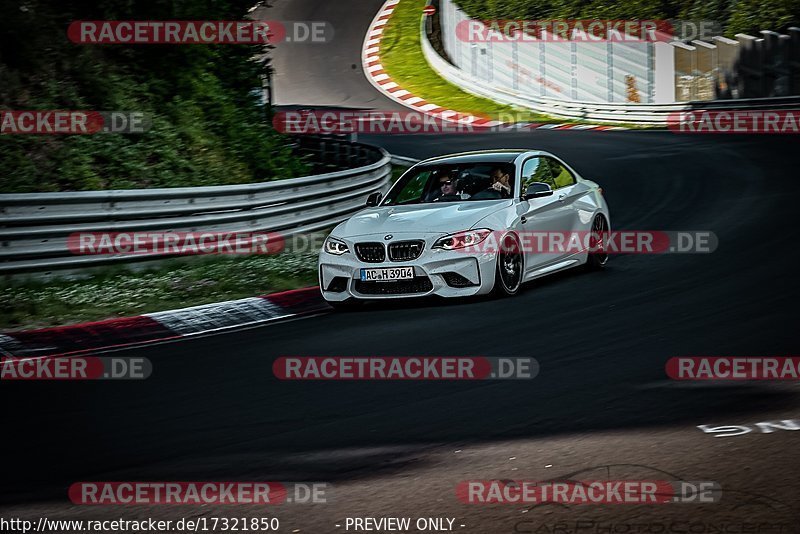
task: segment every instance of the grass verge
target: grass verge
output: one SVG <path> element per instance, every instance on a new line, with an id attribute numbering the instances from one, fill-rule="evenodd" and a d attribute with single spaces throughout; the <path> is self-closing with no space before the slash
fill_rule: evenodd
<path id="1" fill-rule="evenodd" d="M 0 287 L 0 328 L 7 330 L 30 329 L 140 314 L 266 294 L 272 292 L 315 285 L 317 280 L 317 251 L 287 252 L 270 256 L 227 257 L 217 256 L 196 257 L 189 261 L 172 260 L 146 271 L 133 272 L 123 267 L 107 268 L 86 279 L 70 280 L 4 282 Z"/>
<path id="2" fill-rule="evenodd" d="M 420 26 L 425 0 L 401 0 L 395 7 L 393 14 L 385 27 L 381 41 L 381 63 L 384 69 L 395 82 L 413 94 L 440 106 L 460 112 L 465 112 L 496 119 L 502 115 L 514 114 L 520 121 L 557 122 L 556 119 L 525 109 L 502 104 L 470 94 L 441 78 L 437 72 L 425 61 L 421 45 Z"/>

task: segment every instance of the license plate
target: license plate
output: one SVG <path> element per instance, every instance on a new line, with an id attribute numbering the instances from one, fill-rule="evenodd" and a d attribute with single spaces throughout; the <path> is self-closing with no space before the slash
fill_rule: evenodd
<path id="1" fill-rule="evenodd" d="M 376 281 L 381 282 L 401 280 L 408 280 L 414 278 L 414 271 L 413 267 L 394 267 L 390 268 L 385 268 L 363 269 L 360 270 L 361 281 Z"/>

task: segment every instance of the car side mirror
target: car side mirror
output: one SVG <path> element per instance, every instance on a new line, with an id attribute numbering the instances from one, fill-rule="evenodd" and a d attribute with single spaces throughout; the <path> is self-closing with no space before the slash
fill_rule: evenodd
<path id="1" fill-rule="evenodd" d="M 375 192 L 370 194 L 367 198 L 366 202 L 366 206 L 369 207 L 377 206 L 381 200 L 382 198 L 382 193 L 378 192 Z"/>
<path id="2" fill-rule="evenodd" d="M 527 200 L 534 198 L 538 198 L 553 195 L 553 191 L 549 184 L 542 182 L 534 182 L 529 184 L 524 195 L 524 199 Z"/>

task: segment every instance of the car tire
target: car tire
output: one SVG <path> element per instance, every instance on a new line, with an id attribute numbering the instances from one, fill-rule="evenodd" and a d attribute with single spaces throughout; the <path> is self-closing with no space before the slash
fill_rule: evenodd
<path id="1" fill-rule="evenodd" d="M 604 269 L 608 261 L 608 254 L 606 250 L 606 244 L 608 237 L 609 228 L 607 220 L 602 214 L 597 214 L 592 223 L 592 237 L 590 237 L 590 249 L 597 249 L 599 252 L 589 252 L 586 265 L 589 270 L 595 271 Z M 601 237 L 599 243 L 595 237 L 595 234 Z"/>
<path id="2" fill-rule="evenodd" d="M 357 310 L 362 306 L 362 302 L 354 298 L 350 298 L 343 301 L 327 301 L 327 304 L 332 307 L 335 311 L 340 312 L 345 312 Z"/>
<path id="3" fill-rule="evenodd" d="M 495 297 L 508 297 L 516 295 L 520 290 L 522 284 L 523 270 L 523 257 L 521 248 L 517 235 L 509 233 L 504 236 L 501 240 L 496 264 L 494 288 L 492 292 Z"/>

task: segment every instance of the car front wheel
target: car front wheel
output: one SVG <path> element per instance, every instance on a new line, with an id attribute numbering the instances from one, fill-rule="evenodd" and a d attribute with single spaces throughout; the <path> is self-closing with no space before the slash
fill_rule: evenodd
<path id="1" fill-rule="evenodd" d="M 496 296 L 511 296 L 516 295 L 519 291 L 521 286 L 523 271 L 523 263 L 521 247 L 517 237 L 513 234 L 506 234 L 501 241 L 497 258 L 495 282 L 493 291 Z"/>
<path id="2" fill-rule="evenodd" d="M 609 227 L 605 217 L 601 214 L 597 214 L 594 219 L 590 237 L 590 250 L 587 261 L 587 267 L 591 270 L 602 270 L 608 262 L 608 254 L 607 247 L 609 236 Z"/>

